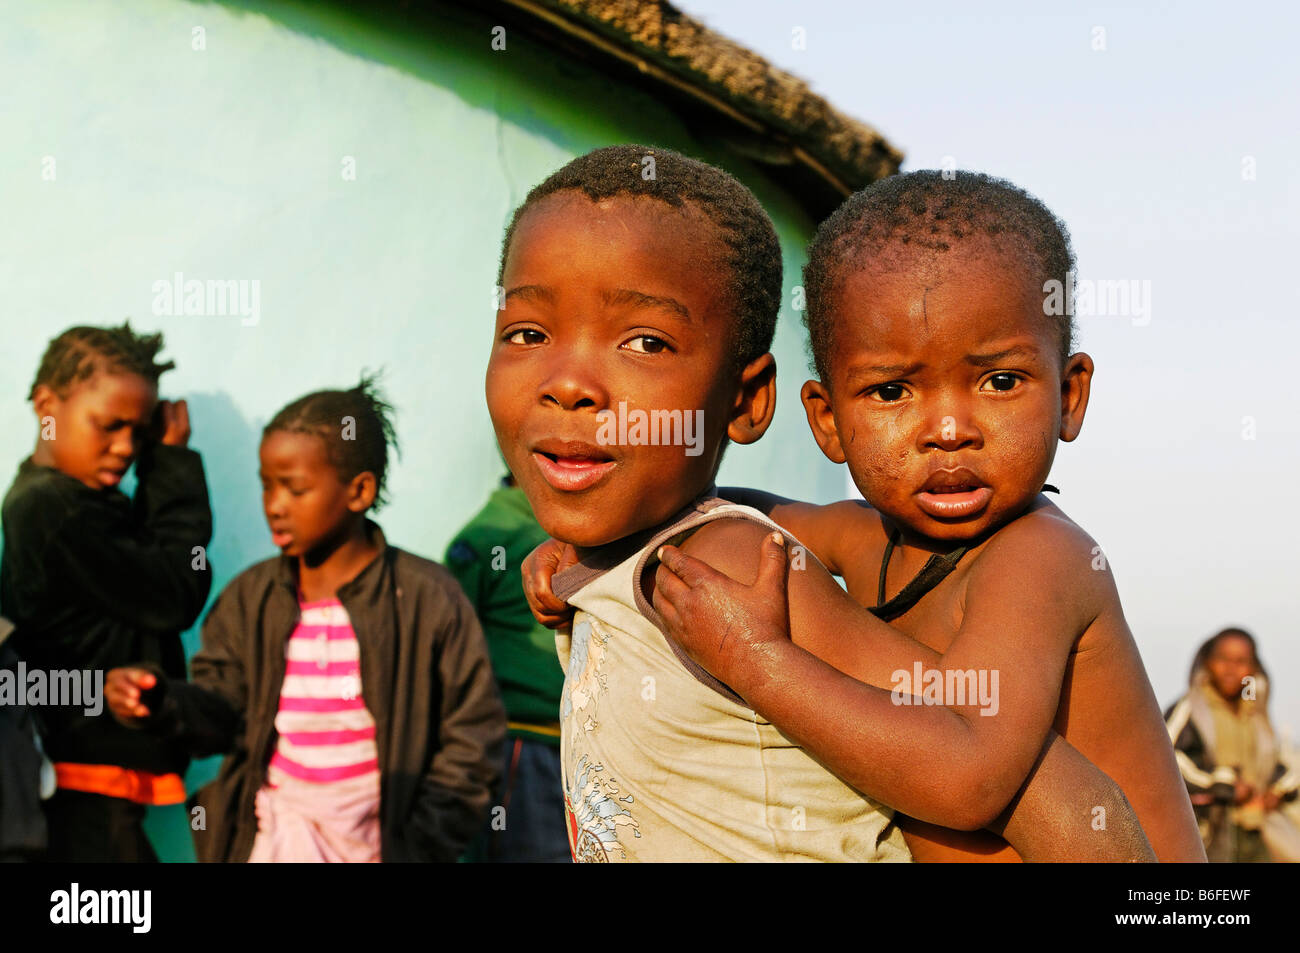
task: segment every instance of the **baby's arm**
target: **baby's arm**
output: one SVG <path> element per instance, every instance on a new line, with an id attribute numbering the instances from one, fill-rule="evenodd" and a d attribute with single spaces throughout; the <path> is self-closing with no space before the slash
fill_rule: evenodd
<path id="1" fill-rule="evenodd" d="M 1015 850 L 984 832 L 962 832 L 902 816 L 904 834 L 918 861 L 965 861 L 993 859 L 1043 861 L 1064 859 L 1109 861 L 1153 859 L 1137 819 L 1115 782 L 1051 731 L 1028 781 L 1007 809 L 988 827 L 1008 840 Z M 883 687 L 895 669 L 910 670 L 915 660 L 933 668 L 940 655 L 872 617 L 869 637 L 856 650 L 835 656 L 840 666 L 847 672 Z M 551 539 L 537 548 L 523 563 L 524 588 L 536 618 L 552 628 L 566 621 L 573 611 L 551 593 L 550 576 L 573 558 L 564 545 Z M 1106 806 L 1109 837 L 1082 827 L 1080 818 L 1092 819 L 1094 806 Z M 717 529 L 747 524 L 729 521 L 710 525 Z M 847 643 L 821 647 L 826 655 Z"/>
<path id="2" fill-rule="evenodd" d="M 1035 626 L 1054 632 L 1061 624 L 1051 618 L 1066 612 L 1057 593 L 1048 592 L 1022 609 L 1024 620 L 1009 629 L 1009 637 L 1028 641 L 1033 663 L 1027 667 L 1019 652 L 993 646 L 978 663 L 997 666 L 1003 674 L 997 717 L 984 717 L 975 706 L 896 705 L 889 692 L 870 686 L 893 684 L 895 671 L 908 671 L 918 658 L 926 668 L 975 668 L 969 651 L 942 660 L 856 605 L 817 565 L 790 574 L 788 611 L 785 598 L 784 551 L 774 545 L 763 549 L 764 567 L 752 591 L 687 559 L 671 547 L 664 548 L 666 566 L 687 577 L 685 582 L 660 569 L 654 601 L 671 633 L 704 665 L 739 692 L 751 705 L 853 786 L 909 814 L 943 826 L 972 830 L 995 823 L 1037 762 L 1053 717 L 1070 640 L 1062 639 L 1055 652 L 1024 629 Z M 751 553 L 767 534 L 754 524 L 728 521 L 726 534 L 700 531 L 683 546 L 736 578 L 754 578 Z M 1096 783 L 1082 796 L 1060 801 L 1060 795 L 1080 791 L 1061 783 L 1043 807 L 1043 816 L 1067 803 L 1089 808 L 1109 803 L 1107 830 L 1117 836 L 1116 813 L 1126 813 L 1116 787 L 1105 793 Z M 1113 843 L 1101 849 L 1112 859 L 1118 854 Z M 1069 811 L 1060 820 L 1077 831 Z M 794 630 L 797 645 L 786 638 L 787 626 Z M 976 615 L 982 632 L 991 621 Z M 1014 822 L 1003 829 L 1015 838 Z M 1031 796 L 1017 810 L 1037 803 Z"/>

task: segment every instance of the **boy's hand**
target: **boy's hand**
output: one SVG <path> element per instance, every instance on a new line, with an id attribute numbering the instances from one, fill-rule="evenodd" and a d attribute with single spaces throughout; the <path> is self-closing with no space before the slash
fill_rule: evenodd
<path id="1" fill-rule="evenodd" d="M 787 589 L 788 553 L 783 535 L 774 531 L 763 539 L 757 576 L 752 586 L 746 586 L 669 544 L 659 549 L 660 566 L 656 571 L 653 604 L 672 638 L 676 640 L 693 659 L 721 681 L 731 684 L 734 669 L 766 644 L 790 641 Z"/>
<path id="2" fill-rule="evenodd" d="M 108 706 L 113 715 L 122 723 L 132 726 L 138 721 L 149 716 L 151 712 L 144 702 L 144 694 L 157 686 L 158 681 L 155 673 L 139 668 L 117 668 L 109 671 L 105 684 L 105 693 Z"/>
<path id="3" fill-rule="evenodd" d="M 574 546 L 549 539 L 533 550 L 524 560 L 521 567 L 524 592 L 531 611 L 539 623 L 553 629 L 563 626 L 573 617 L 574 609 L 554 595 L 551 585 L 553 575 L 575 564 L 579 560 Z"/>
<path id="4" fill-rule="evenodd" d="M 154 424 L 158 442 L 165 445 L 178 446 L 186 446 L 191 435 L 191 428 L 186 401 L 182 399 L 177 401 L 161 400 L 156 407 Z"/>

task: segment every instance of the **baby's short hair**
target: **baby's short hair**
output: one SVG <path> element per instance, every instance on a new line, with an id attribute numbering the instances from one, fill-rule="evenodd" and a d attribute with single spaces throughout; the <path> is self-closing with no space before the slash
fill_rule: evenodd
<path id="1" fill-rule="evenodd" d="M 974 172 L 925 170 L 888 177 L 849 197 L 817 230 L 803 273 L 807 307 L 804 317 L 817 374 L 828 382 L 834 302 L 847 271 L 872 259 L 887 261 L 900 256 L 939 255 L 971 238 L 1010 241 L 1040 288 L 1049 280 L 1060 281 L 1062 289 L 1072 286 L 1068 280 L 1076 265 L 1067 228 L 1040 200 L 1006 180 Z M 1043 313 L 1058 328 L 1062 365 L 1072 351 L 1074 340 L 1073 307 L 1067 307 L 1062 314 Z"/>
<path id="2" fill-rule="evenodd" d="M 359 383 L 349 390 L 324 390 L 305 395 L 282 408 L 263 429 L 263 439 L 277 431 L 309 434 L 321 437 L 326 445 L 328 458 L 345 483 L 366 470 L 375 474 L 377 488 L 373 509 L 379 510 L 387 501 L 386 484 L 389 446 L 400 452 L 393 423 L 393 408 L 385 399 L 379 386 L 379 375 L 363 374 Z"/>
<path id="3" fill-rule="evenodd" d="M 131 329 L 128 321 L 119 327 L 75 326 L 64 331 L 50 341 L 43 355 L 27 399 L 33 399 L 37 388 L 42 385 L 48 386 L 57 394 L 65 396 L 70 385 L 90 378 L 97 370 L 134 373 L 156 385 L 161 374 L 175 367 L 175 362 L 156 363 L 155 358 L 163 346 L 163 336 L 160 332 L 151 334 L 138 334 Z"/>
<path id="4" fill-rule="evenodd" d="M 525 212 L 543 198 L 568 190 L 581 191 L 594 201 L 621 195 L 652 197 L 677 208 L 691 201 L 719 228 L 730 252 L 727 261 L 730 272 L 729 290 L 737 315 L 735 364 L 740 367 L 770 350 L 782 294 L 782 254 L 774 226 L 763 207 L 749 189 L 724 170 L 668 149 L 631 144 L 600 148 L 572 160 L 531 190 L 512 216 L 502 244 L 498 284 L 503 280 L 506 258 L 514 233 Z"/>

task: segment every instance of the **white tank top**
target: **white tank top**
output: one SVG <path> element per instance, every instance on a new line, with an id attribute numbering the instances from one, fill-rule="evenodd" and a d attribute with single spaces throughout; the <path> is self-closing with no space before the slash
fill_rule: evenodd
<path id="1" fill-rule="evenodd" d="M 561 701 L 561 756 L 571 849 L 578 861 L 911 861 L 891 810 L 843 783 L 693 662 L 655 626 L 656 615 L 637 582 L 653 575 L 656 549 L 715 519 L 746 519 L 779 529 L 759 511 L 705 496 L 668 523 L 633 540 L 590 551 L 578 565 L 553 577 L 553 590 L 577 609 L 570 631 L 557 632 L 557 650 L 566 674 Z"/>

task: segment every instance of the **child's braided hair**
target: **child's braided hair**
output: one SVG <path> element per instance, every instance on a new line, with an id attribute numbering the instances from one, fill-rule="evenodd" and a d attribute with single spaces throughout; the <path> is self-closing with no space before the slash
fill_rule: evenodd
<path id="1" fill-rule="evenodd" d="M 133 331 L 127 321 L 120 327 L 77 326 L 67 329 L 51 340 L 42 358 L 27 398 L 33 400 L 38 386 L 46 385 L 63 398 L 71 385 L 89 379 L 97 370 L 134 373 L 156 385 L 161 374 L 175 367 L 175 362 L 156 363 L 155 358 L 163 347 L 162 333 L 138 334 Z"/>
<path id="2" fill-rule="evenodd" d="M 386 482 L 389 446 L 401 454 L 392 420 L 394 409 L 386 400 L 379 386 L 380 375 L 363 372 L 360 382 L 350 390 L 325 390 L 312 393 L 295 400 L 279 411 L 263 430 L 263 438 L 276 431 L 312 434 L 322 437 L 326 445 L 328 457 L 345 483 L 361 473 L 368 471 L 374 474 L 378 486 L 373 508 L 377 510 L 387 503 Z"/>

